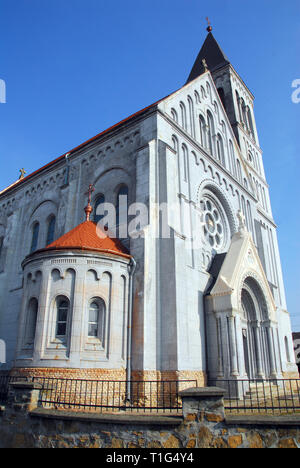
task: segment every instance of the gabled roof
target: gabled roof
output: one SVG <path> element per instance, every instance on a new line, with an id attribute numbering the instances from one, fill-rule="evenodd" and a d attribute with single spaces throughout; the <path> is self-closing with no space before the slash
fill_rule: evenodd
<path id="1" fill-rule="evenodd" d="M 59 157 L 25 177 L 16 181 L 12 184 L 1 191 L 0 190 L 0 195 L 4 194 L 9 191 L 16 186 L 20 185 L 29 180 L 36 175 L 65 159 L 67 155 L 70 157 L 77 151 L 81 149 L 88 144 L 93 142 L 100 138 L 105 136 L 114 130 L 120 127 L 124 124 L 145 113 L 153 108 L 158 104 L 165 98 L 163 98 L 152 104 L 133 114 L 114 125 L 105 130 L 66 153 Z"/>
<path id="2" fill-rule="evenodd" d="M 225 256 L 220 258 L 214 271 L 214 282 L 213 287 L 209 290 L 209 295 L 213 297 L 224 296 L 230 296 L 235 293 L 235 299 L 240 286 L 240 281 L 246 274 L 250 276 L 253 275 L 258 278 L 263 289 L 266 299 L 269 304 L 271 313 L 275 316 L 276 306 L 267 278 L 260 260 L 258 252 L 251 235 L 245 228 L 241 229 L 232 236 L 229 249 Z"/>
<path id="3" fill-rule="evenodd" d="M 57 250 L 61 251 L 70 250 L 91 251 L 111 254 L 128 258 L 131 257 L 127 249 L 123 245 L 119 239 L 109 237 L 107 232 L 105 232 L 98 228 L 96 223 L 89 221 L 85 221 L 43 249 L 35 252 L 32 255 L 37 253 Z"/>
<path id="4" fill-rule="evenodd" d="M 196 78 L 205 72 L 205 71 L 202 61 L 205 58 L 209 71 L 212 72 L 230 63 L 229 59 L 227 57 L 224 53 L 216 40 L 211 32 L 209 32 L 195 62 L 191 72 L 187 81 L 188 83 Z"/>

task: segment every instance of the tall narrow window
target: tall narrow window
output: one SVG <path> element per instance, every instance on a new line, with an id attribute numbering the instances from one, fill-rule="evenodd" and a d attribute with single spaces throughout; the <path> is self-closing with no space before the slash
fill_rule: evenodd
<path id="1" fill-rule="evenodd" d="M 242 175 L 241 164 L 239 160 L 237 158 L 237 177 L 240 183 L 242 182 Z"/>
<path id="2" fill-rule="evenodd" d="M 128 237 L 128 187 L 124 185 L 120 189 L 117 196 L 116 218 L 117 224 L 117 237 L 120 239 L 127 239 Z"/>
<path id="3" fill-rule="evenodd" d="M 56 330 L 56 337 L 58 338 L 65 339 L 67 335 L 68 322 L 69 314 L 70 303 L 68 299 L 67 298 L 62 296 L 57 299 L 57 309 Z"/>
<path id="4" fill-rule="evenodd" d="M 171 110 L 171 115 L 173 120 L 177 123 L 178 123 L 178 118 L 176 110 L 173 108 Z"/>
<path id="5" fill-rule="evenodd" d="M 222 102 L 224 108 L 226 111 L 226 107 L 225 96 L 224 89 L 221 87 L 218 88 L 218 93 Z"/>
<path id="6" fill-rule="evenodd" d="M 247 107 L 247 114 L 248 126 L 251 133 L 254 139 L 254 130 L 252 118 L 250 109 L 251 108 Z"/>
<path id="7" fill-rule="evenodd" d="M 236 90 L 236 98 L 238 109 L 239 119 L 242 124 L 242 120 L 241 105 L 241 101 L 238 93 Z"/>
<path id="8" fill-rule="evenodd" d="M 200 143 L 202 147 L 205 147 L 206 145 L 206 140 L 205 136 L 206 130 L 206 126 L 205 121 L 203 116 L 201 116 L 199 117 L 200 133 Z"/>
<path id="9" fill-rule="evenodd" d="M 94 208 L 94 222 L 97 223 L 102 221 L 106 214 L 102 208 L 101 210 L 101 206 L 105 204 L 105 196 L 102 194 L 100 194 L 96 199 L 95 205 Z"/>
<path id="10" fill-rule="evenodd" d="M 104 337 L 105 309 L 105 305 L 104 301 L 100 298 L 94 298 L 90 304 L 89 309 L 88 333 L 88 337 L 94 338 L 98 338 L 103 345 Z"/>
<path id="11" fill-rule="evenodd" d="M 36 298 L 32 298 L 29 302 L 28 307 L 26 324 L 25 333 L 25 344 L 28 346 L 33 346 L 35 338 L 36 330 L 37 319 L 38 309 L 38 302 Z"/>
<path id="12" fill-rule="evenodd" d="M 3 248 L 4 237 L 0 237 L 0 259 L 1 261 L 1 257 Z"/>
<path id="13" fill-rule="evenodd" d="M 213 143 L 214 129 L 214 125 L 213 118 L 210 112 L 207 113 L 208 123 L 208 147 L 211 154 L 212 156 L 214 152 L 213 149 Z"/>
<path id="14" fill-rule="evenodd" d="M 223 142 L 222 138 L 220 134 L 218 134 L 217 139 L 217 155 L 218 159 L 221 163 L 221 164 L 225 166 L 224 149 Z"/>
<path id="15" fill-rule="evenodd" d="M 231 140 L 230 139 L 229 144 L 230 157 L 231 165 L 231 169 L 232 173 L 236 178 L 236 168 L 234 152 L 233 144 Z"/>
<path id="16" fill-rule="evenodd" d="M 187 182 L 188 176 L 188 151 L 185 145 L 182 145 L 182 160 L 183 174 L 183 178 L 185 182 Z"/>
<path id="17" fill-rule="evenodd" d="M 31 244 L 30 253 L 32 253 L 35 251 L 36 251 L 38 244 L 39 230 L 40 226 L 38 222 L 34 224 L 32 234 L 32 240 Z"/>
<path id="18" fill-rule="evenodd" d="M 188 97 L 189 110 L 190 126 L 190 135 L 191 133 L 192 137 L 195 137 L 195 130 L 194 113 L 194 106 L 192 98 L 189 95 Z"/>
<path id="19" fill-rule="evenodd" d="M 55 216 L 51 216 L 49 219 L 48 224 L 47 235 L 46 246 L 50 245 L 54 240 L 56 221 L 56 220 Z"/>
<path id="20" fill-rule="evenodd" d="M 181 114 L 181 120 L 182 126 L 186 131 L 187 127 L 187 123 L 186 110 L 184 103 L 181 102 L 180 104 Z"/>

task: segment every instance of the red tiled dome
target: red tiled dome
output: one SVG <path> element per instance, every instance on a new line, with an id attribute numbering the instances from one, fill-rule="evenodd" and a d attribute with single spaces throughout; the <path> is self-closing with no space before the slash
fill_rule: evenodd
<path id="1" fill-rule="evenodd" d="M 123 245 L 119 239 L 112 238 L 108 236 L 108 234 L 101 230 L 100 231 L 104 237 L 99 236 L 97 232 L 98 231 L 97 224 L 91 221 L 85 221 L 49 245 L 44 250 L 63 250 L 74 249 L 104 252 L 125 257 L 130 257 L 128 250 Z"/>

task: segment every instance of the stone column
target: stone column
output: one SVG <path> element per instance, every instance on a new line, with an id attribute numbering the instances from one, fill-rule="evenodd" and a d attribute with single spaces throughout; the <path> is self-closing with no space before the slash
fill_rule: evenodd
<path id="1" fill-rule="evenodd" d="M 276 366 L 275 361 L 274 353 L 273 338 L 273 332 L 270 321 L 269 323 L 266 323 L 267 338 L 269 354 L 270 363 L 270 367 L 271 377 L 276 378 L 277 376 Z"/>
<path id="2" fill-rule="evenodd" d="M 224 378 L 224 374 L 223 355 L 222 336 L 221 322 L 222 320 L 221 316 L 217 315 L 216 318 L 217 336 L 218 356 L 218 365 L 217 374 L 218 378 Z"/>
<path id="3" fill-rule="evenodd" d="M 231 370 L 231 375 L 233 376 L 237 376 L 239 375 L 238 368 L 237 353 L 236 338 L 235 317 L 236 316 L 232 315 L 228 317 L 229 335 L 230 354 Z"/>
<path id="4" fill-rule="evenodd" d="M 264 378 L 264 374 L 262 366 L 262 356 L 261 352 L 260 333 L 260 328 L 258 322 L 254 322 L 253 324 L 253 328 L 255 341 L 256 355 L 257 373 L 257 377 L 262 378 Z"/>

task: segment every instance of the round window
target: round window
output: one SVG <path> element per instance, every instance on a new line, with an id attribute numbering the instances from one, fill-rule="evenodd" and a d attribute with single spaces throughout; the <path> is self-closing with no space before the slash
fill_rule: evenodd
<path id="1" fill-rule="evenodd" d="M 203 232 L 205 241 L 209 246 L 217 251 L 219 251 L 225 248 L 227 241 L 227 234 L 228 230 L 227 223 L 227 218 L 225 213 L 221 206 L 211 197 L 206 195 L 205 195 L 202 199 L 201 204 L 203 215 Z"/>

